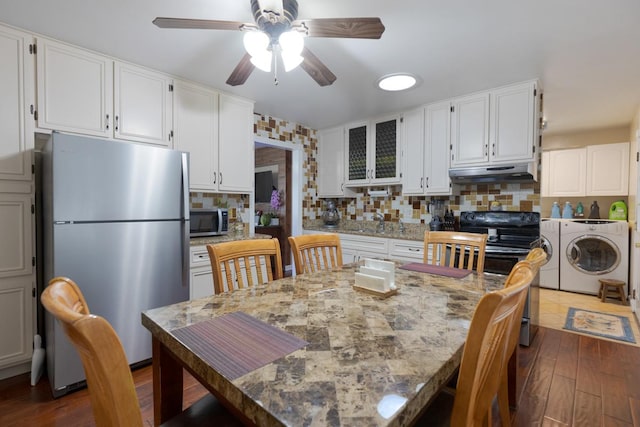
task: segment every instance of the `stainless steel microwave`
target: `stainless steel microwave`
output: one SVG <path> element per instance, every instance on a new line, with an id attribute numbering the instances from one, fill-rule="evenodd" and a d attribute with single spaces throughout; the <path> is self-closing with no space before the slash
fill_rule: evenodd
<path id="1" fill-rule="evenodd" d="M 190 237 L 199 237 L 223 235 L 228 233 L 228 209 L 190 209 Z"/>

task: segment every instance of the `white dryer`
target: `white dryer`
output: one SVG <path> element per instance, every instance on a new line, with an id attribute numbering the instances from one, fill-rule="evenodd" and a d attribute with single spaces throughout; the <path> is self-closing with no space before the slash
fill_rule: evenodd
<path id="1" fill-rule="evenodd" d="M 547 254 L 547 262 L 540 267 L 539 283 L 540 287 L 559 290 L 560 278 L 560 225 L 561 221 L 557 219 L 542 219 L 540 228 L 541 240 L 541 246 Z"/>
<path id="2" fill-rule="evenodd" d="M 627 221 L 599 220 L 586 220 L 561 221 L 560 242 L 561 253 L 560 262 L 560 289 L 570 291 L 596 295 L 600 287 L 599 278 L 607 278 L 621 280 L 628 284 L 629 232 Z"/>

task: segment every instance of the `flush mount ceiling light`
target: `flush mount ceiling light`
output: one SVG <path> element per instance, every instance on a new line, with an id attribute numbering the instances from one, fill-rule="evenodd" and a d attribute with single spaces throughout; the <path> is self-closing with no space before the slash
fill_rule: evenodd
<path id="1" fill-rule="evenodd" d="M 397 73 L 388 75 L 382 77 L 378 80 L 377 85 L 380 89 L 387 91 L 399 91 L 408 89 L 416 85 L 417 81 L 416 77 L 410 74 L 406 73 Z"/>

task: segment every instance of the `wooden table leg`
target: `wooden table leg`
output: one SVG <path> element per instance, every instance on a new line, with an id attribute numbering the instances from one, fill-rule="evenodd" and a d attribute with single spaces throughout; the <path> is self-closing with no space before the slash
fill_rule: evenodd
<path id="1" fill-rule="evenodd" d="M 152 361 L 153 383 L 154 425 L 157 426 L 167 421 L 178 414 L 182 411 L 183 397 L 183 372 L 182 367 L 167 350 L 164 345 L 154 337 L 152 340 Z"/>

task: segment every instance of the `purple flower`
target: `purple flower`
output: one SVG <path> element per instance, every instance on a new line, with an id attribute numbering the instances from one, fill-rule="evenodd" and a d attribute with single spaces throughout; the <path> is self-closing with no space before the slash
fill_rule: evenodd
<path id="1" fill-rule="evenodd" d="M 272 191 L 270 203 L 272 208 L 275 210 L 277 210 L 283 205 L 280 193 L 279 194 L 278 190 L 275 189 Z"/>

